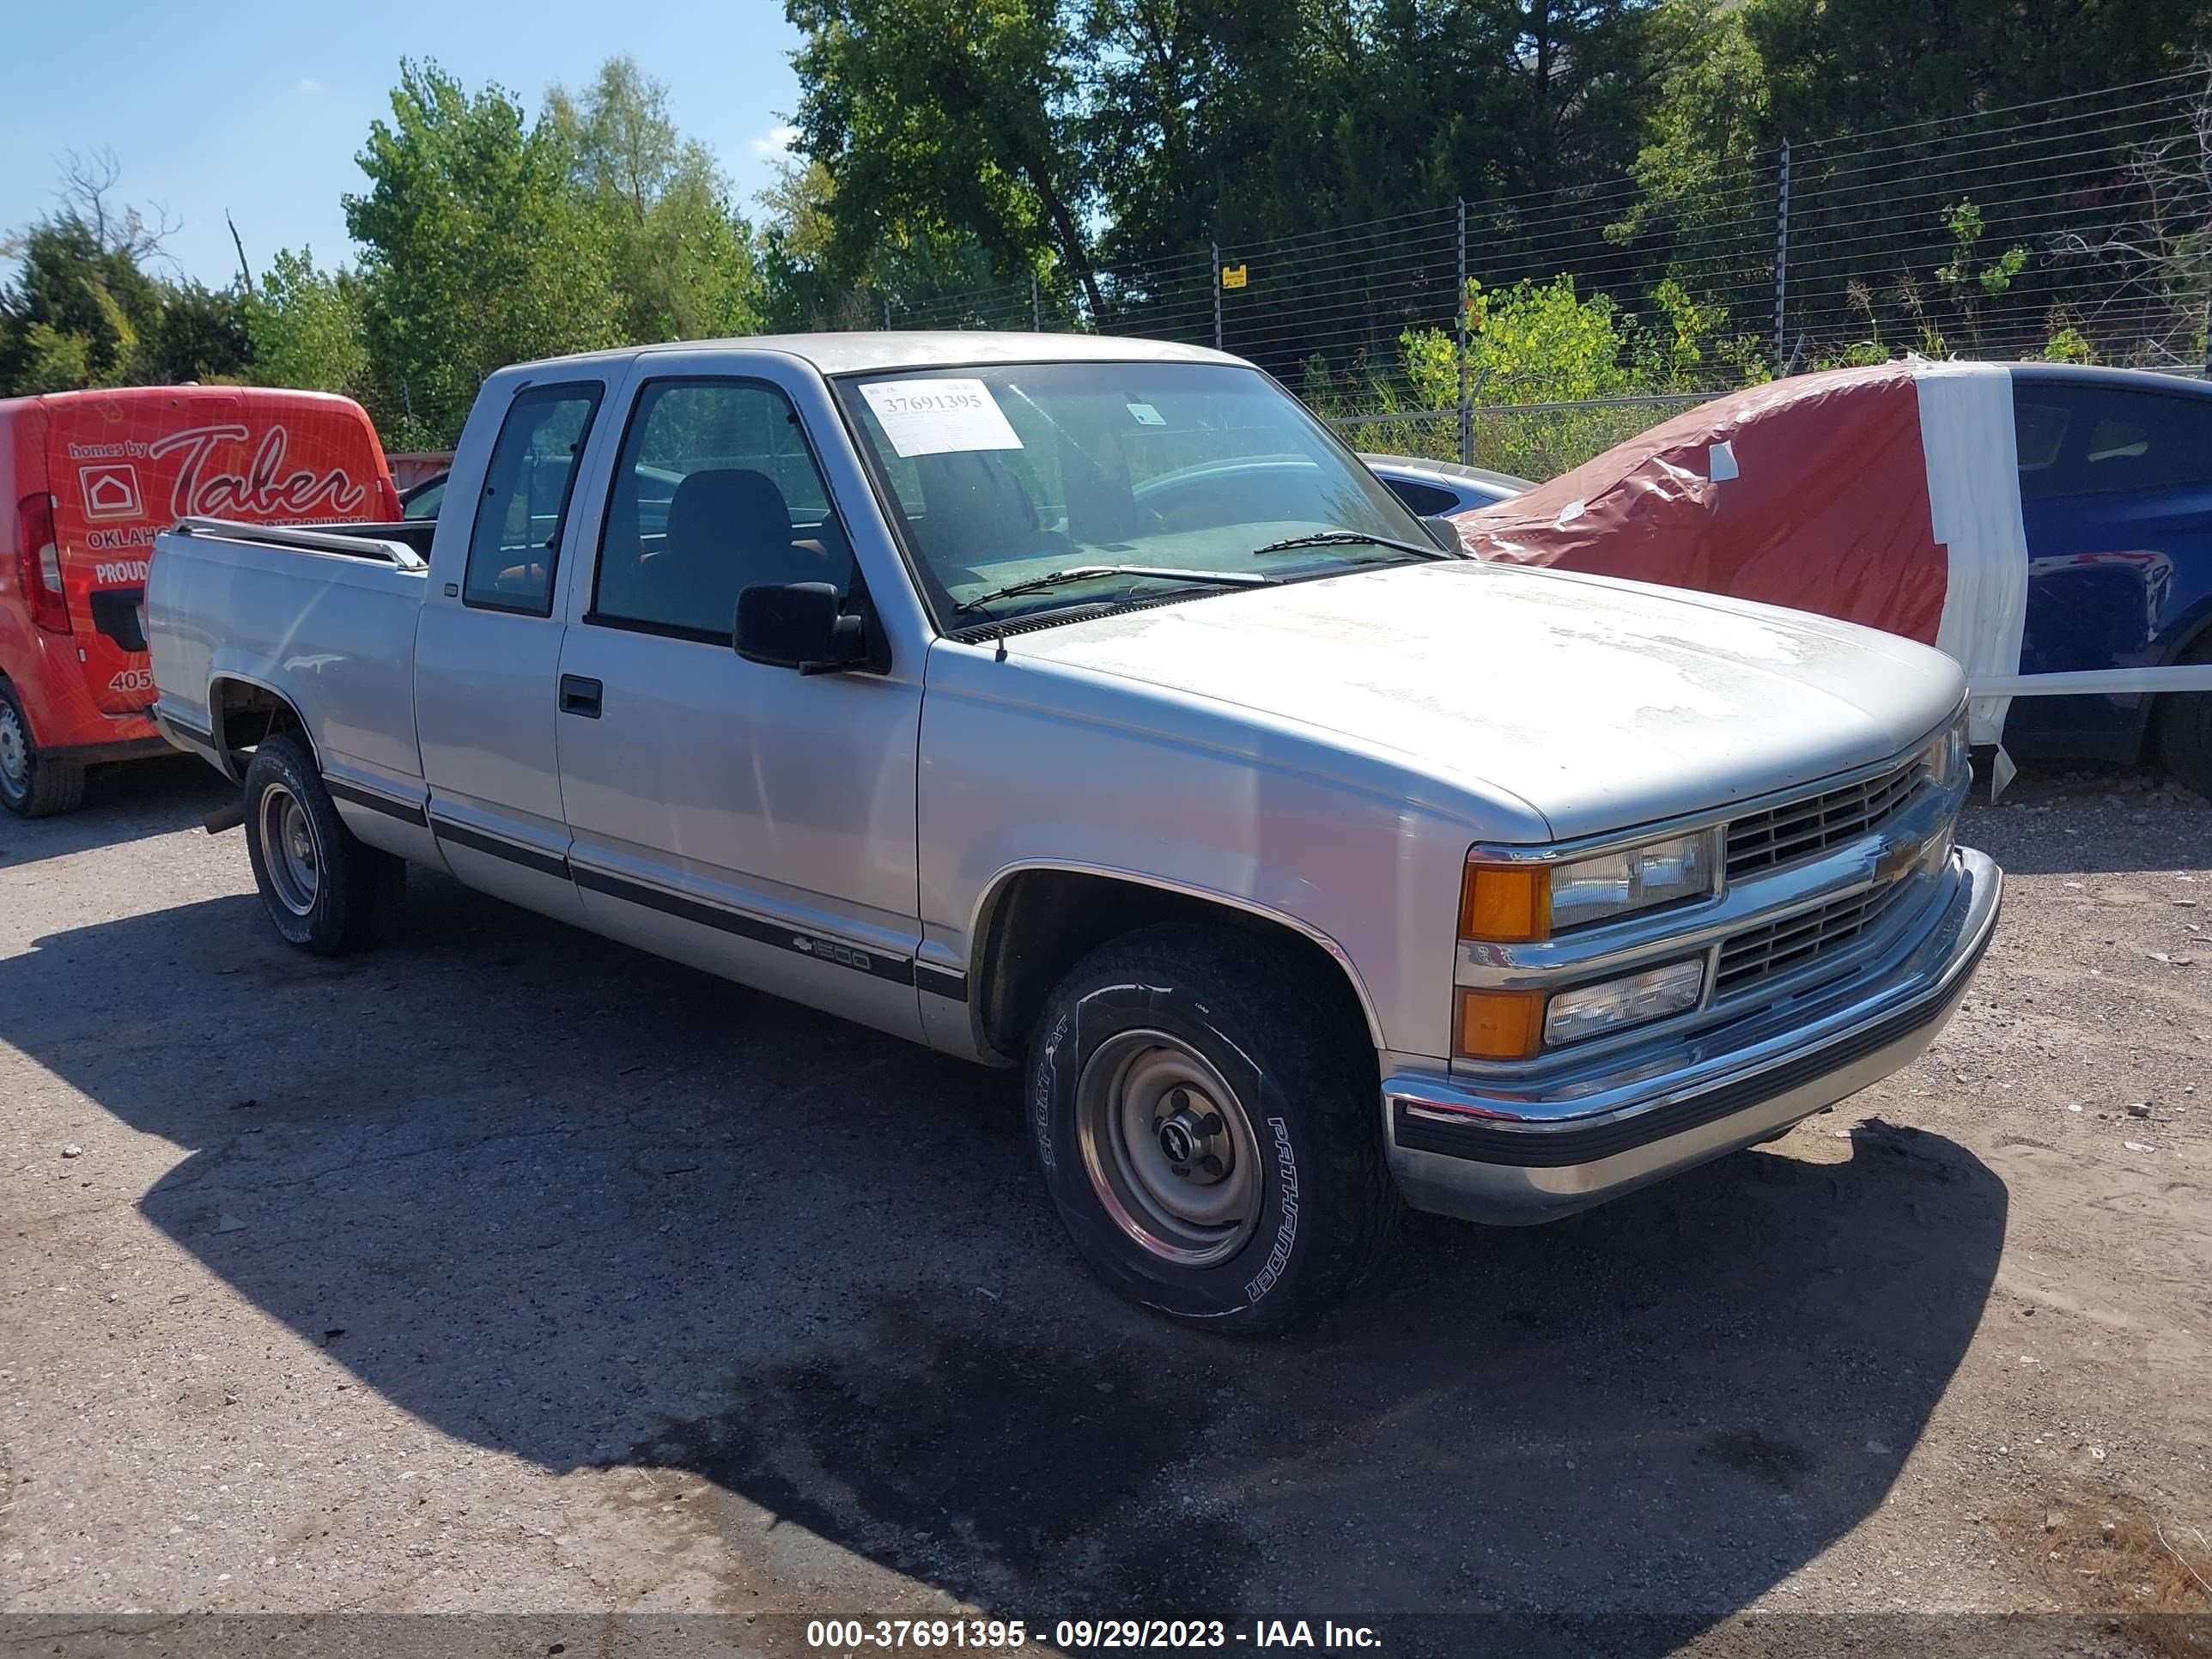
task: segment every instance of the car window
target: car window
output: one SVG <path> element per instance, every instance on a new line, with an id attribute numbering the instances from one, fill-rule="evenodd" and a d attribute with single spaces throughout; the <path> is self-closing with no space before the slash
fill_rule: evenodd
<path id="1" fill-rule="evenodd" d="M 1425 517 L 1451 513 L 1461 505 L 1456 493 L 1440 486 L 1407 478 L 1379 475 L 1400 501 L 1417 514 Z"/>
<path id="2" fill-rule="evenodd" d="M 748 586 L 828 581 L 843 596 L 852 588 L 853 555 L 794 410 L 781 390 L 763 382 L 730 380 L 671 380 L 647 383 L 631 413 L 608 509 L 587 621 L 727 643 L 732 637 L 738 594 Z"/>
<path id="3" fill-rule="evenodd" d="M 577 459 L 587 438 L 602 389 L 597 382 L 529 387 L 512 402 L 495 442 L 471 531 L 464 586 L 464 601 L 471 606 L 549 616 L 561 533 L 574 484 Z"/>
<path id="4" fill-rule="evenodd" d="M 411 496 L 403 507 L 403 518 L 412 520 L 433 520 L 438 516 L 447 487 L 446 480 L 441 479 L 424 487 Z"/>
<path id="5" fill-rule="evenodd" d="M 2212 398 L 2093 385 L 2075 386 L 2024 386 L 2015 401 L 2015 424 L 2023 499 L 2036 499 L 2212 484 Z"/>

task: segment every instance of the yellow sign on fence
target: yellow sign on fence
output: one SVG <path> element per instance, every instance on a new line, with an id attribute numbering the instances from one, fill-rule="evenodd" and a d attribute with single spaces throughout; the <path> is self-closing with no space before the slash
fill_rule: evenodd
<path id="1" fill-rule="evenodd" d="M 1248 270 L 1245 264 L 1222 267 L 1220 274 L 1222 289 L 1243 289 L 1248 283 Z"/>

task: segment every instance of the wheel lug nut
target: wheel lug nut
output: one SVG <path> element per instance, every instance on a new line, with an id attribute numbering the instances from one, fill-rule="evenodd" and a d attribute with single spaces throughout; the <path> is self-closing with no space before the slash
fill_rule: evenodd
<path id="1" fill-rule="evenodd" d="M 1208 1176 L 1218 1179 L 1224 1173 L 1225 1168 L 1221 1159 L 1214 1154 L 1208 1153 L 1200 1162 L 1199 1168 Z"/>
<path id="2" fill-rule="evenodd" d="M 1208 1112 L 1197 1126 L 1198 1133 L 1204 1137 L 1210 1137 L 1220 1133 L 1224 1126 L 1223 1118 L 1218 1112 Z"/>

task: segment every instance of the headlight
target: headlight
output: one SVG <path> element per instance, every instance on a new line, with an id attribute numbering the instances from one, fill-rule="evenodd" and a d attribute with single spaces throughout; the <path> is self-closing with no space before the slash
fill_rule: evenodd
<path id="1" fill-rule="evenodd" d="M 1485 863 L 1471 859 L 1463 878 L 1461 937 L 1493 942 L 1525 942 L 1544 939 L 1563 931 L 1657 906 L 1710 895 L 1714 890 L 1716 869 L 1713 836 L 1701 831 L 1559 865 Z"/>
<path id="2" fill-rule="evenodd" d="M 1554 932 L 1633 911 L 1708 894 L 1712 887 L 1711 837 L 1703 834 L 1674 838 L 1553 868 L 1551 884 L 1551 912 Z"/>
<path id="3" fill-rule="evenodd" d="M 1966 780 L 1970 764 L 1966 720 L 1963 709 L 1946 732 L 1929 742 L 1922 753 L 1923 769 L 1942 788 L 1947 790 L 1960 787 Z"/>
<path id="4" fill-rule="evenodd" d="M 1661 1018 L 1696 1007 L 1702 992 L 1705 963 L 1700 957 L 1557 994 L 1550 999 L 1542 1030 L 1547 1048 L 1574 1042 L 1615 1029 Z"/>

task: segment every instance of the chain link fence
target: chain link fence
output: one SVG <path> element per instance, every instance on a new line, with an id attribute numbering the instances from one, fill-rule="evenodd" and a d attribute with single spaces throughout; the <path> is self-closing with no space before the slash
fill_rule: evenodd
<path id="1" fill-rule="evenodd" d="M 2212 125 L 2201 70 L 2131 86 L 1741 156 L 1693 189 L 1668 194 L 1633 179 L 1480 202 L 1458 200 L 1384 219 L 1194 248 L 1172 258 L 1099 270 L 1103 315 L 1036 277 L 935 295 L 910 306 L 884 294 L 872 308 L 888 327 L 1081 329 L 1213 345 L 1249 359 L 1285 381 L 1362 448 L 1458 459 L 1529 477 L 1548 477 L 1706 397 L 1775 374 L 1919 353 L 1997 359 L 2048 356 L 2201 371 L 2206 355 L 2204 266 L 2212 265 Z"/>

